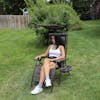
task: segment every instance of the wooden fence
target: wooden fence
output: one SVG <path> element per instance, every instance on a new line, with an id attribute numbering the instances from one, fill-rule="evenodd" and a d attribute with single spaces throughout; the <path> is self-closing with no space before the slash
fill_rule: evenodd
<path id="1" fill-rule="evenodd" d="M 0 29 L 23 29 L 28 28 L 28 24 L 30 20 L 30 16 L 28 15 L 25 16 L 21 15 L 0 15 Z"/>

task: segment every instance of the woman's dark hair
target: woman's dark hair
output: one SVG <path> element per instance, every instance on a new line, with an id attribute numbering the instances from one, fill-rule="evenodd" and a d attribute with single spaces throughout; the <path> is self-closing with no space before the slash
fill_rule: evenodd
<path id="1" fill-rule="evenodd" d="M 65 48 L 65 44 L 63 40 L 60 35 L 52 35 L 50 38 L 51 41 L 51 37 L 54 36 L 55 38 L 55 43 L 57 46 L 58 49 L 59 45 L 63 45 Z M 52 42 L 51 43 L 52 45 Z"/>

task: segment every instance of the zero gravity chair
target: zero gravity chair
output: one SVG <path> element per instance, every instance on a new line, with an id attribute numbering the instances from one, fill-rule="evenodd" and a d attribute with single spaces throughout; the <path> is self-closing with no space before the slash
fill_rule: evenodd
<path id="1" fill-rule="evenodd" d="M 59 85 L 61 83 L 62 73 L 66 73 L 65 72 L 69 74 L 70 74 L 70 72 L 72 68 L 71 66 L 67 65 L 66 66 L 67 55 L 65 59 L 66 60 L 60 61 L 55 61 L 60 63 L 59 67 L 55 69 L 51 69 L 50 73 L 50 77 L 52 84 L 51 88 L 51 92 L 52 92 L 54 84 L 54 83 L 57 79 Z M 31 83 L 31 87 L 33 87 L 33 85 L 37 85 L 39 81 L 40 77 L 40 72 L 42 64 L 42 63 L 41 59 L 37 59 L 36 61 L 35 59 L 35 63 L 33 71 Z M 64 33 L 49 33 L 49 40 L 50 42 L 50 38 L 51 36 L 60 35 L 63 41 L 65 49 L 65 56 L 67 53 L 67 45 L 68 35 L 67 35 Z M 60 72 L 58 74 L 58 76 L 56 76 L 56 71 Z"/>

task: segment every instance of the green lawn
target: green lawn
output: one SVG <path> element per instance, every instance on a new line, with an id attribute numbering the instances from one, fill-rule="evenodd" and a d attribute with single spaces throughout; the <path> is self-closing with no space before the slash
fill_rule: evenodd
<path id="1" fill-rule="evenodd" d="M 98 21 L 89 21 L 83 22 L 83 30 L 77 31 L 72 31 L 68 32 L 68 37 L 69 35 L 68 42 L 68 52 L 67 56 L 69 60 L 68 59 L 67 63 L 73 66 L 73 69 L 70 76 L 66 74 L 63 75 L 62 82 L 60 86 L 59 87 L 56 83 L 55 85 L 53 93 L 49 94 L 44 89 L 44 92 L 38 95 L 30 95 L 30 83 L 34 65 L 33 58 L 37 55 L 44 52 L 46 48 L 37 48 L 35 45 L 35 41 L 36 37 L 33 30 L 0 30 L 0 100 L 81 100 L 100 100 L 100 20 L 96 20 Z"/>

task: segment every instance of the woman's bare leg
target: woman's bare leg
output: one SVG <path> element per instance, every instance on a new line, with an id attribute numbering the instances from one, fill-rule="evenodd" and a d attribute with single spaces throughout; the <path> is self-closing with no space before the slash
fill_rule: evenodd
<path id="1" fill-rule="evenodd" d="M 42 86 L 43 83 L 45 79 L 46 75 L 49 75 L 50 69 L 57 67 L 55 66 L 57 65 L 53 62 L 50 62 L 49 59 L 45 59 L 43 66 L 41 67 L 40 78 L 39 84 L 35 87 L 36 88 L 32 90 L 31 93 L 32 94 L 37 94 L 43 91 Z M 50 78 L 47 82 L 46 80 L 46 87 L 51 86 L 51 82 Z"/>
<path id="2" fill-rule="evenodd" d="M 57 66 L 54 62 L 50 62 L 50 61 L 47 57 L 44 61 L 43 65 L 44 71 L 45 76 L 49 75 L 50 70 L 57 67 Z"/>
<path id="3" fill-rule="evenodd" d="M 42 86 L 45 78 L 44 69 L 45 68 L 41 67 L 40 78 L 39 84 L 31 91 L 31 94 L 37 94 L 42 92 L 43 90 Z"/>
<path id="4" fill-rule="evenodd" d="M 44 67 L 42 65 L 40 75 L 40 79 L 39 83 L 43 84 L 44 80 L 45 80 L 45 76 Z"/>
<path id="5" fill-rule="evenodd" d="M 54 68 L 55 68 L 59 67 L 53 62 L 50 62 L 49 66 L 50 68 L 50 70 Z"/>
<path id="6" fill-rule="evenodd" d="M 50 71 L 50 66 L 49 68 L 50 64 L 49 66 L 50 62 L 48 58 L 46 58 L 43 63 L 43 67 L 45 72 L 45 76 L 48 76 Z"/>
<path id="7" fill-rule="evenodd" d="M 50 62 L 49 59 L 45 59 L 42 67 L 41 66 L 40 79 L 39 83 L 43 84 L 44 80 L 45 80 L 46 76 L 49 76 L 49 73 L 51 69 L 56 68 L 56 64 L 54 62 Z"/>

